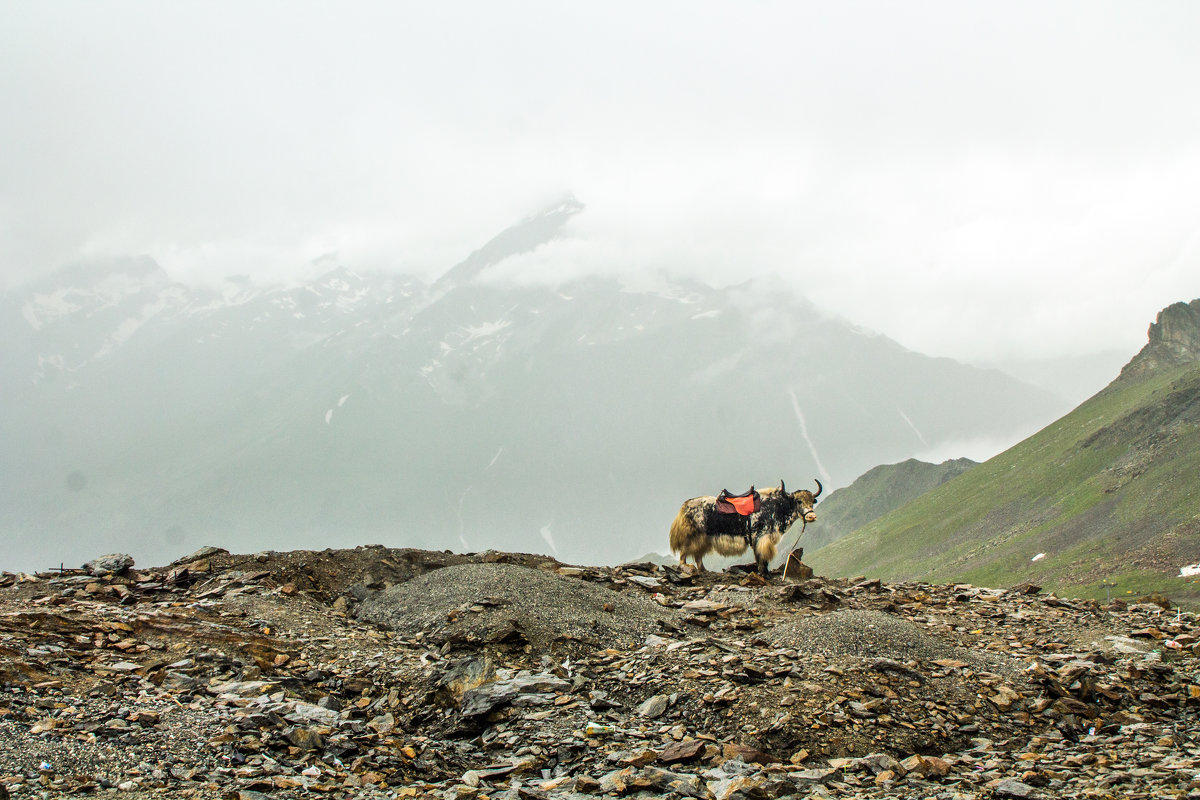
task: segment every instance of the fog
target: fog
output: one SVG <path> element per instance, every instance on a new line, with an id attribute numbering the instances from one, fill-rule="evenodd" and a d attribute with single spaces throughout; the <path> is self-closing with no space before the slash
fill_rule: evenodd
<path id="1" fill-rule="evenodd" d="M 48 2 L 0 5 L 0 226 L 0 288 L 81 259 L 150 255 L 180 281 L 204 282 L 239 273 L 264 281 L 309 279 L 333 261 L 355 268 L 436 276 L 504 226 L 569 191 L 587 205 L 561 241 L 504 268 L 514 279 L 541 280 L 588 273 L 665 271 L 721 284 L 765 273 L 781 274 L 823 309 L 885 333 L 921 352 L 986 363 L 1135 351 L 1154 312 L 1173 301 L 1199 296 L 1200 108 L 1192 99 L 1200 74 L 1200 7 L 1193 3 L 1043 2 L 478 3 Z"/>

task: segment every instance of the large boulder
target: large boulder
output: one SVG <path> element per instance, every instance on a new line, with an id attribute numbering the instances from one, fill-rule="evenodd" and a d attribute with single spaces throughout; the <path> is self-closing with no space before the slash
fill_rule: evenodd
<path id="1" fill-rule="evenodd" d="M 92 576 L 101 577 L 108 575 L 121 575 L 134 565 L 134 559 L 131 555 L 118 553 L 99 556 L 90 560 L 83 565 L 83 569 L 87 570 Z"/>

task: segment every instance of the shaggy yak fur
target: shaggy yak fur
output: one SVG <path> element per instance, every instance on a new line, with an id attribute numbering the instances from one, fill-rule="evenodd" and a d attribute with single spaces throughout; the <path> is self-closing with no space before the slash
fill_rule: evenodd
<path id="1" fill-rule="evenodd" d="M 818 480 L 816 494 L 806 490 L 788 493 L 782 481 L 780 487 L 761 490 L 760 510 L 748 516 L 721 513 L 716 510 L 716 497 L 710 496 L 693 498 L 684 502 L 670 529 L 670 546 L 673 553 L 678 553 L 681 565 L 691 557 L 700 571 L 704 572 L 703 557 L 712 551 L 724 556 L 737 556 L 749 549 L 754 551 L 757 571 L 765 577 L 782 535 L 797 521 L 813 522 L 817 519 L 813 508 L 822 489 Z"/>

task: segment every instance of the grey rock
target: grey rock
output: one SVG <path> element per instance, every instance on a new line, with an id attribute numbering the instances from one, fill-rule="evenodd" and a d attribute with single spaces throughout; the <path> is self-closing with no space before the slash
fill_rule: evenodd
<path id="1" fill-rule="evenodd" d="M 127 554 L 116 553 L 99 556 L 90 560 L 83 565 L 83 569 L 87 570 L 91 576 L 99 577 L 110 575 L 119 575 L 125 572 L 135 564 L 133 557 Z"/>
<path id="2" fill-rule="evenodd" d="M 746 762 L 739 757 L 726 760 L 717 767 L 701 773 L 704 778 L 711 781 L 720 781 L 734 777 L 755 774 L 760 771 L 760 767 Z"/>
<path id="3" fill-rule="evenodd" d="M 210 556 L 222 554 L 228 554 L 229 551 L 223 548 L 211 546 L 204 546 L 191 554 L 182 558 L 178 559 L 171 563 L 171 566 L 185 564 L 210 557 Z"/>
<path id="4" fill-rule="evenodd" d="M 465 716 L 478 716 L 489 712 L 499 706 L 512 702 L 521 696 L 532 696 L 550 694 L 557 691 L 564 691 L 570 688 L 571 683 L 549 673 L 533 673 L 523 672 L 513 677 L 500 680 L 464 692 L 462 696 L 461 712 Z"/>
<path id="5" fill-rule="evenodd" d="M 610 699 L 607 692 L 600 690 L 593 690 L 588 692 L 588 698 L 589 706 L 594 710 L 605 710 L 617 708 L 622 708 L 621 704 Z"/>
<path id="6" fill-rule="evenodd" d="M 1019 780 L 1013 779 L 1004 779 L 994 787 L 994 793 L 996 797 L 1015 798 L 1022 800 L 1026 798 L 1035 798 L 1040 796 L 1037 790 L 1033 787 Z"/>
<path id="7" fill-rule="evenodd" d="M 665 712 L 669 705 L 669 697 L 665 695 L 654 695 L 638 706 L 637 711 L 638 714 L 649 719 L 654 719 L 660 716 Z"/>
<path id="8" fill-rule="evenodd" d="M 638 777 L 649 781 L 651 787 L 665 793 L 673 793 L 683 796 L 701 798 L 706 797 L 706 788 L 704 783 L 697 775 L 679 773 L 654 767 L 646 767 L 640 772 Z"/>
<path id="9" fill-rule="evenodd" d="M 765 779 L 761 776 L 745 776 L 739 775 L 708 782 L 706 787 L 710 796 L 716 800 L 765 800 Z"/>
<path id="10" fill-rule="evenodd" d="M 232 695 L 240 697 L 253 697 L 268 693 L 278 688 L 278 684 L 261 680 L 245 680 L 243 681 L 232 681 L 214 684 L 209 687 L 209 692 L 215 695 Z"/>
<path id="11" fill-rule="evenodd" d="M 893 757 L 885 753 L 873 753 L 855 760 L 856 767 L 870 770 L 874 774 L 879 774 L 885 771 L 889 770 L 903 774 L 904 770 L 899 761 Z"/>
<path id="12" fill-rule="evenodd" d="M 840 770 L 828 768 L 814 768 L 792 773 L 788 773 L 788 777 L 794 782 L 802 784 L 826 784 L 834 780 Z"/>
<path id="13" fill-rule="evenodd" d="M 291 722 L 302 723 L 320 724 L 333 726 L 337 725 L 342 718 L 343 714 L 336 710 L 301 701 L 295 701 L 287 704 L 286 708 L 282 709 L 284 718 Z"/>

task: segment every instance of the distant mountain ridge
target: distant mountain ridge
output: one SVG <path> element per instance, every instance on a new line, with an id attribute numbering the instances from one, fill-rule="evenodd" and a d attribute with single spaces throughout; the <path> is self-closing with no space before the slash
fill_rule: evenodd
<path id="1" fill-rule="evenodd" d="M 855 479 L 853 483 L 834 492 L 820 502 L 819 524 L 806 531 L 801 544 L 807 553 L 813 553 L 823 547 L 846 536 L 859 528 L 974 467 L 977 463 L 966 457 L 934 464 L 912 459 L 895 464 L 877 466 Z"/>
<path id="2" fill-rule="evenodd" d="M 1195 575 L 1200 556 L 1200 346 L 1200 300 L 1165 307 L 1148 331 L 1148 342 L 1110 385 L 1067 415 L 1007 451 L 812 555 L 813 567 L 829 574 L 869 574 L 886 578 L 913 576 L 999 586 L 1030 580 L 1064 592 L 1103 598 L 1112 593 L 1161 591 L 1198 602 L 1200 591 Z"/>
<path id="3" fill-rule="evenodd" d="M 486 269 L 514 255 L 531 252 L 540 246 L 558 237 L 562 228 L 570 219 L 584 210 L 584 206 L 572 195 L 568 195 L 559 202 L 533 215 L 506 229 L 470 255 L 463 261 L 442 275 L 434 284 L 434 289 L 465 284 L 475 279 Z"/>
<path id="4" fill-rule="evenodd" d="M 491 266 L 552 242 L 582 206 L 564 201 L 511 227 L 431 284 L 410 277 L 364 274 L 339 266 L 303 286 L 258 286 L 242 279 L 204 289 L 173 283 L 151 260 L 134 259 L 70 270 L 0 298 L 0 377 L 8 392 L 0 432 L 3 463 L 0 528 L 15 568 L 45 567 L 44 558 L 78 560 L 115 549 L 162 561 L 208 544 L 283 549 L 377 542 L 434 549 L 542 551 L 578 561 L 614 563 L 666 545 L 667 528 L 682 499 L 729 488 L 820 479 L 832 488 L 877 463 L 901 460 L 925 448 L 980 436 L 1011 437 L 1053 416 L 1057 406 L 1047 394 L 999 373 L 916 354 L 888 339 L 832 318 L 770 278 L 722 289 L 661 276 L 630 286 L 609 278 L 583 278 L 554 285 L 520 286 L 476 279 Z"/>

